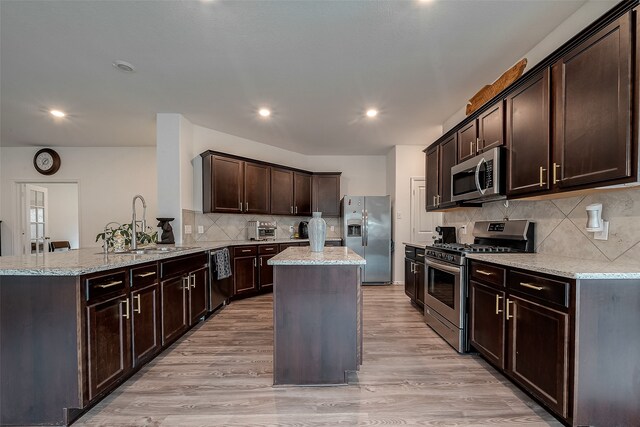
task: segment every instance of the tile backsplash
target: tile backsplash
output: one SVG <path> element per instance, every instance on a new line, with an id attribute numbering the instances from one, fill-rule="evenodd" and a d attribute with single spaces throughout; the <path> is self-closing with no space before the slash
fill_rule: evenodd
<path id="1" fill-rule="evenodd" d="M 464 208 L 444 213 L 444 225 L 460 227 L 467 224 L 467 234 L 462 235 L 458 229 L 458 241 L 465 243 L 473 243 L 473 222 L 481 220 L 528 219 L 536 223 L 535 240 L 536 252 L 584 259 L 627 263 L 640 263 L 640 188 L 635 188 L 621 190 L 609 190 L 582 196 L 558 199 L 530 201 L 526 200 L 501 201 L 488 203 L 479 208 Z M 585 230 L 587 219 L 585 207 L 593 203 L 603 203 L 602 217 L 609 222 L 609 238 L 605 241 L 593 239 L 593 234 Z"/>
<path id="2" fill-rule="evenodd" d="M 276 235 L 278 239 L 285 239 L 290 237 L 294 234 L 289 229 L 290 225 L 294 227 L 294 233 L 298 230 L 299 222 L 304 220 L 309 221 L 311 217 L 238 214 L 218 214 L 214 213 L 204 214 L 189 210 L 183 210 L 183 225 L 191 225 L 192 234 L 186 236 L 183 229 L 183 243 L 188 244 L 197 242 L 248 240 L 247 222 L 252 220 L 277 222 L 277 230 Z M 327 238 L 340 238 L 340 218 L 324 218 L 327 224 Z M 198 233 L 198 226 L 203 226 L 203 233 Z M 333 225 L 335 231 L 330 231 Z"/>

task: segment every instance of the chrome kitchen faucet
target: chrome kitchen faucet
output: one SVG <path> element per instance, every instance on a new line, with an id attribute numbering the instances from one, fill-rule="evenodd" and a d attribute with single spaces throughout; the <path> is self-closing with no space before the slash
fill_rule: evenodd
<path id="1" fill-rule="evenodd" d="M 131 247 L 132 251 L 137 249 L 136 215 L 136 207 L 135 205 L 136 199 L 140 199 L 142 202 L 143 210 L 142 227 L 142 231 L 145 232 L 146 228 L 146 203 L 144 199 L 141 195 L 135 195 L 132 202 L 132 230 Z"/>

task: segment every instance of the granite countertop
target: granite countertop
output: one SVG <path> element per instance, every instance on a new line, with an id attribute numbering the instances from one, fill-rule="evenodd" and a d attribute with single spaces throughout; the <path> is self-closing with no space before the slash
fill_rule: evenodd
<path id="1" fill-rule="evenodd" d="M 166 253 L 146 254 L 122 254 L 110 253 L 106 256 L 99 247 L 78 249 L 65 252 L 59 252 L 45 253 L 41 255 L 11 256 L 0 256 L 0 276 L 21 275 L 75 276 L 85 274 L 117 268 L 126 267 L 138 264 L 166 259 L 179 256 L 193 254 L 203 251 L 235 246 L 305 242 L 309 239 L 279 239 L 267 241 L 253 241 L 247 240 L 235 241 L 201 242 L 187 246 L 181 246 L 186 249 Z M 328 238 L 327 240 L 341 240 L 338 238 Z M 165 247 L 176 247 L 173 245 L 161 245 Z"/>
<path id="2" fill-rule="evenodd" d="M 365 259 L 356 254 L 354 251 L 346 247 L 325 247 L 323 252 L 311 252 L 310 247 L 290 247 L 268 260 L 268 265 L 362 265 L 366 264 Z"/>
<path id="3" fill-rule="evenodd" d="M 542 273 L 574 279 L 640 279 L 640 264 L 623 264 L 565 257 L 555 255 L 532 253 L 525 253 L 512 254 L 508 253 L 494 254 L 468 253 L 467 258 Z"/>

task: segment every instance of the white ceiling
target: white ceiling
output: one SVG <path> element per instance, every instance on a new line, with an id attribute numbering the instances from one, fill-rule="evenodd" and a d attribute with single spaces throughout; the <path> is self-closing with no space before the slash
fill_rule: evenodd
<path id="1" fill-rule="evenodd" d="M 157 112 L 180 113 L 198 125 L 305 154 L 384 154 L 395 144 L 429 145 L 442 122 L 462 107 L 477 90 L 497 77 L 586 1 L 443 1 L 232 1 L 0 1 L 0 134 L 2 146 L 155 146 L 155 116 Z M 124 75 L 110 64 L 117 58 L 133 63 L 138 72 Z M 265 105 L 274 111 L 270 120 L 257 119 L 256 108 Z M 366 107 L 380 108 L 381 114 L 373 121 L 361 117 Z M 70 115 L 57 121 L 46 112 L 55 106 Z"/>

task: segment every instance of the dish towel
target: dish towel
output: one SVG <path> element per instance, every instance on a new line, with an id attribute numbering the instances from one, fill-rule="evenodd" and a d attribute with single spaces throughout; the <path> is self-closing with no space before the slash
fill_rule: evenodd
<path id="1" fill-rule="evenodd" d="M 224 248 L 214 253 L 215 257 L 215 261 L 217 273 L 217 279 L 219 280 L 228 278 L 232 275 L 230 261 L 230 256 L 228 248 Z"/>

